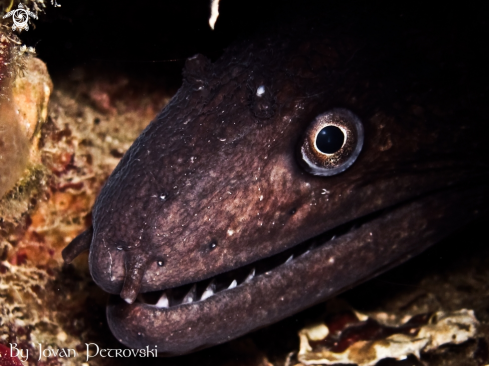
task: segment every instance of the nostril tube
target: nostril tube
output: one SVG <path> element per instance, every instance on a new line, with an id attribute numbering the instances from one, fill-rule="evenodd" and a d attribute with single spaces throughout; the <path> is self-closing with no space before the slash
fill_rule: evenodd
<path id="1" fill-rule="evenodd" d="M 137 254 L 127 253 L 125 265 L 125 277 L 123 287 L 120 295 L 127 303 L 132 304 L 135 300 L 138 294 L 141 287 L 141 283 L 147 266 L 147 261 L 143 254 Z"/>
<path id="2" fill-rule="evenodd" d="M 86 250 L 89 250 L 92 241 L 93 231 L 93 225 L 91 227 L 76 237 L 71 242 L 67 247 L 63 249 L 62 254 L 63 260 L 64 258 L 65 263 L 69 263 L 73 261 L 80 253 Z"/>

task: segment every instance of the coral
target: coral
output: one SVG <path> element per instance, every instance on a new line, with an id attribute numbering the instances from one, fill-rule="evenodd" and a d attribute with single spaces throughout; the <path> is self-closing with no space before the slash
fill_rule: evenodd
<path id="1" fill-rule="evenodd" d="M 33 167 L 41 163 L 35 148 L 37 140 L 35 134 L 41 123 L 47 118 L 47 104 L 53 87 L 45 65 L 39 60 L 33 57 L 34 50 L 21 45 L 16 37 L 0 28 L 0 199 L 4 196 L 6 192 L 10 191 L 23 175 L 30 162 L 31 168 L 27 171 L 38 170 Z M 0 212 L 5 220 L 7 215 L 3 209 L 5 205 L 0 203 Z"/>
<path id="2" fill-rule="evenodd" d="M 12 188 L 23 173 L 27 163 L 29 151 L 28 145 L 28 140 L 22 132 L 20 126 L 19 119 L 15 112 L 12 103 L 4 102 L 0 103 L 0 198 Z"/>
<path id="3" fill-rule="evenodd" d="M 298 359 L 302 365 L 323 365 L 354 364 L 361 366 L 374 366 L 379 361 L 386 358 L 405 359 L 412 353 L 420 358 L 420 352 L 427 352 L 435 350 L 444 344 L 460 344 L 474 338 L 479 324 L 472 310 L 462 309 L 450 312 L 440 311 L 433 314 L 419 314 L 408 318 L 401 322 L 385 324 L 375 319 L 375 313 L 371 317 L 361 314 L 345 313 L 336 315 L 328 322 L 306 327 L 299 332 L 300 340 L 300 348 Z M 380 319 L 384 318 L 385 314 Z"/>
<path id="4" fill-rule="evenodd" d="M 0 158 L 0 214 L 3 221 L 15 222 L 29 209 L 26 198 L 34 196 L 34 192 L 44 181 L 45 170 L 42 164 L 41 157 L 38 147 L 40 127 L 47 117 L 47 105 L 53 86 L 44 63 L 28 54 L 16 52 L 21 60 L 15 61 L 20 65 L 19 72 L 13 74 L 13 80 L 8 82 L 8 88 L 4 89 L 5 96 L 0 99 Z"/>
<path id="5" fill-rule="evenodd" d="M 0 297 L 1 301 L 0 314 L 0 342 L 5 344 L 16 343 L 19 349 L 28 350 L 30 355 L 27 364 L 34 365 L 39 358 L 38 343 L 42 344 L 43 348 L 56 349 L 58 343 L 62 343 L 62 347 L 75 349 L 79 342 L 78 335 L 71 334 L 63 328 L 65 319 L 58 314 L 61 309 L 60 303 L 64 299 L 53 299 L 52 292 L 52 284 L 55 277 L 54 273 L 33 267 L 12 265 L 7 261 L 1 261 L 0 266 Z M 67 359 L 66 365 L 80 365 L 85 358 L 81 355 Z M 62 363 L 57 360 L 51 358 L 47 364 L 55 366 Z"/>
<path id="6" fill-rule="evenodd" d="M 12 93 L 12 101 L 16 108 L 16 112 L 18 116 L 23 134 L 32 142 L 39 127 L 47 118 L 49 98 L 53 89 L 53 85 L 48 73 L 46 65 L 42 61 L 37 58 L 27 55 L 22 63 L 21 75 L 13 80 Z"/>
<path id="7" fill-rule="evenodd" d="M 24 171 L 28 158 L 28 148 L 29 142 L 22 130 L 19 117 L 16 110 L 15 105 L 12 101 L 12 79 L 16 74 L 18 62 L 16 57 L 19 53 L 16 48 L 17 44 L 16 40 L 0 31 L 0 198 L 13 187 Z"/>
<path id="8" fill-rule="evenodd" d="M 91 207 L 103 183 L 133 141 L 145 126 L 169 100 L 169 95 L 159 92 L 147 93 L 128 79 L 105 80 L 99 77 L 94 81 L 85 80 L 82 84 L 59 81 L 50 101 L 47 122 L 35 128 L 25 129 L 31 135 L 31 151 L 28 169 L 17 184 L 0 202 L 0 345 L 15 342 L 30 353 L 29 365 L 79 365 L 85 362 L 85 342 L 106 342 L 104 337 L 111 332 L 104 326 L 104 308 L 107 297 L 92 281 L 88 272 L 86 256 L 82 256 L 68 267 L 63 266 L 60 252 L 69 241 L 91 224 Z M 30 87 L 21 86 L 25 115 L 41 115 L 45 109 L 44 98 L 39 98 L 35 109 L 26 90 L 36 90 L 40 96 L 47 79 L 41 75 Z M 39 344 L 54 351 L 65 348 L 76 349 L 79 355 L 69 358 L 49 357 L 37 362 Z M 105 95 L 104 108 L 99 105 L 98 95 Z M 103 360 L 92 358 L 90 364 L 104 364 Z M 26 65 L 25 73 L 38 68 Z"/>
<path id="9" fill-rule="evenodd" d="M 22 61 L 23 68 L 11 84 L 11 97 L 9 101 L 3 101 L 0 106 L 11 110 L 15 117 L 15 124 L 10 123 L 0 135 L 0 139 L 5 140 L 7 146 L 12 145 L 14 132 L 19 141 L 23 142 L 22 149 L 14 151 L 0 148 L 0 153 L 10 151 L 11 159 L 0 162 L 0 179 L 7 178 L 11 184 L 0 186 L 0 197 L 8 192 L 0 201 L 0 215 L 4 221 L 15 222 L 29 209 L 27 198 L 34 197 L 39 187 L 46 183 L 45 177 L 46 171 L 43 165 L 38 145 L 40 137 L 40 127 L 47 117 L 49 97 L 53 88 L 52 83 L 44 62 L 27 54 Z"/>

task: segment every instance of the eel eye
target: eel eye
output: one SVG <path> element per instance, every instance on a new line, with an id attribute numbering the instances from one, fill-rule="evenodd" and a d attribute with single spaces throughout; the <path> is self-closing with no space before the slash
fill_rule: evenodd
<path id="1" fill-rule="evenodd" d="M 364 135 L 363 126 L 358 117 L 348 110 L 338 108 L 319 115 L 314 120 L 308 127 L 303 138 L 300 150 L 300 158 L 302 164 L 306 170 L 315 175 L 324 176 L 330 176 L 338 174 L 344 171 L 352 165 L 360 153 L 363 145 Z"/>

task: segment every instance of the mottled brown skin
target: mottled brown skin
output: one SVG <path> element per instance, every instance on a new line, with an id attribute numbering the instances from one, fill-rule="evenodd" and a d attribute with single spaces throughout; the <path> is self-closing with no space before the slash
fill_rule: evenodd
<path id="1" fill-rule="evenodd" d="M 219 60 L 212 64 L 201 54 L 186 61 L 183 85 L 168 105 L 135 141 L 107 182 L 95 204 L 89 262 L 94 281 L 105 290 L 132 302 L 138 293 L 169 289 L 208 278 L 276 254 L 361 216 L 387 209 L 356 229 L 234 289 L 222 291 L 205 300 L 163 309 L 137 302 L 130 304 L 114 297 L 108 308 L 108 318 L 112 331 L 122 343 L 135 348 L 156 344 L 163 355 L 183 354 L 226 341 L 290 315 L 327 298 L 408 259 L 485 212 L 487 205 L 487 139 L 485 91 L 478 83 L 476 65 L 470 57 L 462 57 L 463 42 L 457 43 L 445 32 L 421 28 L 426 33 L 412 32 L 396 19 L 382 18 L 383 23 L 365 21 L 364 15 L 347 19 L 330 14 L 277 28 L 231 46 Z M 317 115 L 337 107 L 349 109 L 362 120 L 365 133 L 363 150 L 355 163 L 343 173 L 329 177 L 314 176 L 306 171 L 297 152 L 308 126 Z M 87 246 L 86 233 L 63 252 L 70 259 Z M 267 87 L 265 97 L 258 98 L 254 95 L 259 85 Z"/>

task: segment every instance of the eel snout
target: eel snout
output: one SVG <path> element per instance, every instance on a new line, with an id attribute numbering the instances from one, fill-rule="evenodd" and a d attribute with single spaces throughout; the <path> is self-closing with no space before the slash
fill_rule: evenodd
<path id="1" fill-rule="evenodd" d="M 299 250 L 281 255 L 276 265 L 266 268 L 264 263 L 253 263 L 242 271 L 201 282 L 138 297 L 135 303 L 128 304 L 117 297 L 112 296 L 107 312 L 110 328 L 118 340 L 128 346 L 135 348 L 157 345 L 159 353 L 168 356 L 182 354 L 224 342 L 279 320 L 325 299 L 376 275 L 412 257 L 452 232 L 485 213 L 488 201 L 484 197 L 484 187 L 439 192 L 368 216 L 352 225 L 342 226 L 335 236 L 326 235 L 299 245 Z"/>

